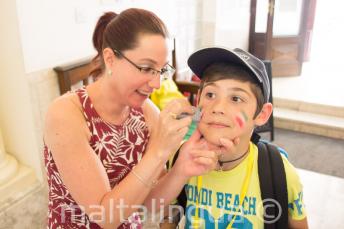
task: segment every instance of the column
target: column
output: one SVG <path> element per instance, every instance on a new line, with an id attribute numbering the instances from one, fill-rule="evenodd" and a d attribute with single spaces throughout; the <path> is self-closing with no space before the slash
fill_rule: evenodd
<path id="1" fill-rule="evenodd" d="M 18 163 L 16 159 L 12 156 L 6 153 L 2 138 L 1 129 L 0 131 L 0 187 L 10 180 L 10 179 L 14 177 L 18 169 Z"/>

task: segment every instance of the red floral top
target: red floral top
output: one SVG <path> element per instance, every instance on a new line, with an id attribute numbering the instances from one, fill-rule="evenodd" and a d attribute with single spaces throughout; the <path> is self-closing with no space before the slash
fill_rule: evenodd
<path id="1" fill-rule="evenodd" d="M 141 109 L 131 109 L 129 116 L 123 125 L 116 125 L 106 122 L 99 116 L 92 103 L 87 93 L 86 88 L 81 88 L 75 92 L 78 96 L 82 105 L 84 116 L 91 134 L 89 143 L 103 165 L 107 173 L 110 184 L 112 188 L 120 182 L 142 158 L 148 141 L 149 135 L 143 114 Z M 44 158 L 48 181 L 49 190 L 48 223 L 48 228 L 69 229 L 73 228 L 92 229 L 97 229 L 101 228 L 98 224 L 92 222 L 82 209 L 73 198 L 64 184 L 61 178 L 49 148 L 45 144 L 44 151 Z M 137 212 L 127 219 L 119 228 L 141 228 L 141 224 Z M 115 211 L 119 209 L 114 208 Z"/>

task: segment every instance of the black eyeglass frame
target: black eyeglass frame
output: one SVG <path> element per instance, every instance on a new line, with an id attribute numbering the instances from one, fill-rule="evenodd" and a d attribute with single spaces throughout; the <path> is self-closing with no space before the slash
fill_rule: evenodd
<path id="1" fill-rule="evenodd" d="M 175 72 L 175 68 L 169 64 L 167 62 L 166 67 L 162 68 L 160 71 L 152 68 L 150 67 L 142 67 L 136 64 L 124 55 L 124 54 L 117 50 L 113 49 L 112 49 L 115 55 L 121 56 L 122 57 L 136 68 L 141 72 L 146 72 L 151 71 L 151 73 L 152 75 L 157 76 L 159 72 L 159 76 L 163 76 L 165 80 L 167 77 L 163 74 L 169 73 L 172 77 Z M 170 69 L 165 68 L 168 66 Z"/>

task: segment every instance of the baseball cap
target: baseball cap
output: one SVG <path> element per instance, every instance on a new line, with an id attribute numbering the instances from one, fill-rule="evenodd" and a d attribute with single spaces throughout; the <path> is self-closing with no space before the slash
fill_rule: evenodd
<path id="1" fill-rule="evenodd" d="M 264 63 L 259 59 L 248 52 L 238 48 L 232 49 L 234 50 L 224 48 L 216 47 L 206 48 L 197 51 L 192 54 L 188 59 L 188 65 L 190 68 L 198 77 L 202 79 L 204 71 L 211 65 L 215 63 L 233 63 L 241 65 L 247 68 L 252 74 L 255 78 L 259 84 L 263 92 L 265 102 L 269 102 L 270 88 L 270 84 L 266 69 Z"/>

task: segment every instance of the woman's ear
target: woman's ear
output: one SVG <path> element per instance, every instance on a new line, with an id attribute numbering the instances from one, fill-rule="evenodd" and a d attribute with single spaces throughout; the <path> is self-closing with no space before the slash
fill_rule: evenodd
<path id="1" fill-rule="evenodd" d="M 260 126 L 265 124 L 269 119 L 272 113 L 273 107 L 271 103 L 265 103 L 262 108 L 262 109 L 255 119 L 254 120 L 255 125 Z"/>
<path id="2" fill-rule="evenodd" d="M 112 67 L 115 59 L 115 55 L 112 49 L 108 48 L 105 48 L 103 51 L 103 55 L 104 63 L 106 67 L 107 69 L 108 67 L 108 69 Z"/>

